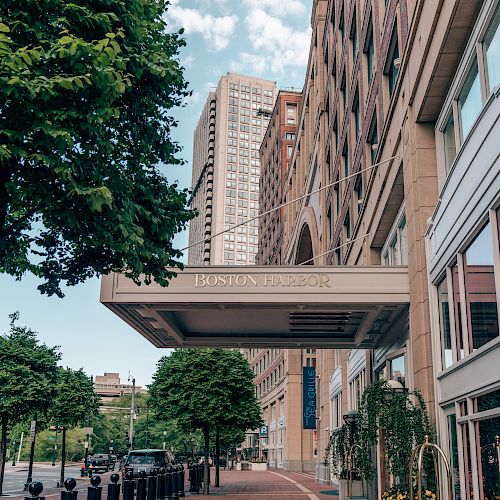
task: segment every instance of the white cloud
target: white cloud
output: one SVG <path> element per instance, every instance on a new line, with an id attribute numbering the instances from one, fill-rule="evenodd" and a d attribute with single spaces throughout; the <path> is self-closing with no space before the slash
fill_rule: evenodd
<path id="1" fill-rule="evenodd" d="M 230 68 L 232 72 L 247 74 L 260 74 L 264 73 L 267 67 L 266 55 L 252 54 L 243 52 L 238 55 L 238 60 L 231 62 Z"/>
<path id="2" fill-rule="evenodd" d="M 177 26 L 185 28 L 187 33 L 200 33 L 208 45 L 211 50 L 219 51 L 227 47 L 235 31 L 238 20 L 237 16 L 233 15 L 229 15 L 216 17 L 210 14 L 202 14 L 198 9 L 184 8 L 180 7 L 177 0 L 173 0 L 167 12 L 167 23 L 172 23 Z"/>
<path id="3" fill-rule="evenodd" d="M 187 69 L 188 68 L 192 67 L 193 63 L 194 65 L 195 60 L 194 56 L 188 54 L 180 59 L 180 62 L 183 67 Z"/>
<path id="4" fill-rule="evenodd" d="M 260 9 L 269 12 L 274 15 L 282 17 L 288 14 L 297 15 L 302 15 L 306 13 L 306 6 L 299 0 L 244 0 L 244 3 L 252 10 Z"/>
<path id="5" fill-rule="evenodd" d="M 252 9 L 246 18 L 249 32 L 249 38 L 255 53 L 240 53 L 238 61 L 234 61 L 232 65 L 237 68 L 247 65 L 262 75 L 265 71 L 271 71 L 280 75 L 284 72 L 285 67 L 298 67 L 303 68 L 307 63 L 309 52 L 311 33 L 310 27 L 302 31 L 286 25 L 278 17 L 272 16 L 261 9 Z"/>
<path id="6" fill-rule="evenodd" d="M 184 104 L 188 107 L 193 107 L 197 105 L 200 101 L 202 96 L 200 92 L 194 91 L 191 95 L 186 97 L 184 100 Z"/>

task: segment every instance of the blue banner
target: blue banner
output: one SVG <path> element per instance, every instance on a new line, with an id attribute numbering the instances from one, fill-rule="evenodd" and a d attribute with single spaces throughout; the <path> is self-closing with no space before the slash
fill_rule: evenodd
<path id="1" fill-rule="evenodd" d="M 303 367 L 303 429 L 316 429 L 316 384 L 315 367 Z"/>

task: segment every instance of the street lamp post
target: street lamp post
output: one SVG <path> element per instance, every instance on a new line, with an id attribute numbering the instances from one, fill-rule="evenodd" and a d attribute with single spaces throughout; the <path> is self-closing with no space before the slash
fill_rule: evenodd
<path id="1" fill-rule="evenodd" d="M 111 455 L 112 453 L 114 448 L 113 447 L 113 442 L 115 441 L 111 440 L 110 439 L 109 452 Z"/>
<path id="2" fill-rule="evenodd" d="M 12 447 L 12 451 L 13 457 L 12 466 L 15 466 L 16 464 L 16 441 L 13 441 Z"/>
<path id="3" fill-rule="evenodd" d="M 163 450 L 166 450 L 166 436 L 167 432 L 165 431 L 163 431 Z"/>

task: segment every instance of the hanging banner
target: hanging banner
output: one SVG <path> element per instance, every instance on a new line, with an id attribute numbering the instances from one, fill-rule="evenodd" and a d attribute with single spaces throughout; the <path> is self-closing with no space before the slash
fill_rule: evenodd
<path id="1" fill-rule="evenodd" d="M 316 429 L 316 384 L 315 367 L 303 367 L 303 429 Z"/>

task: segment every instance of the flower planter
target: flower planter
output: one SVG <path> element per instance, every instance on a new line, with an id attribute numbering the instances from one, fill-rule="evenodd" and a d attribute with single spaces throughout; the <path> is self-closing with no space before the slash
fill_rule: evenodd
<path id="1" fill-rule="evenodd" d="M 267 470 L 267 463 L 263 462 L 264 463 L 252 463 L 251 466 L 251 470 L 254 471 L 263 471 Z"/>

